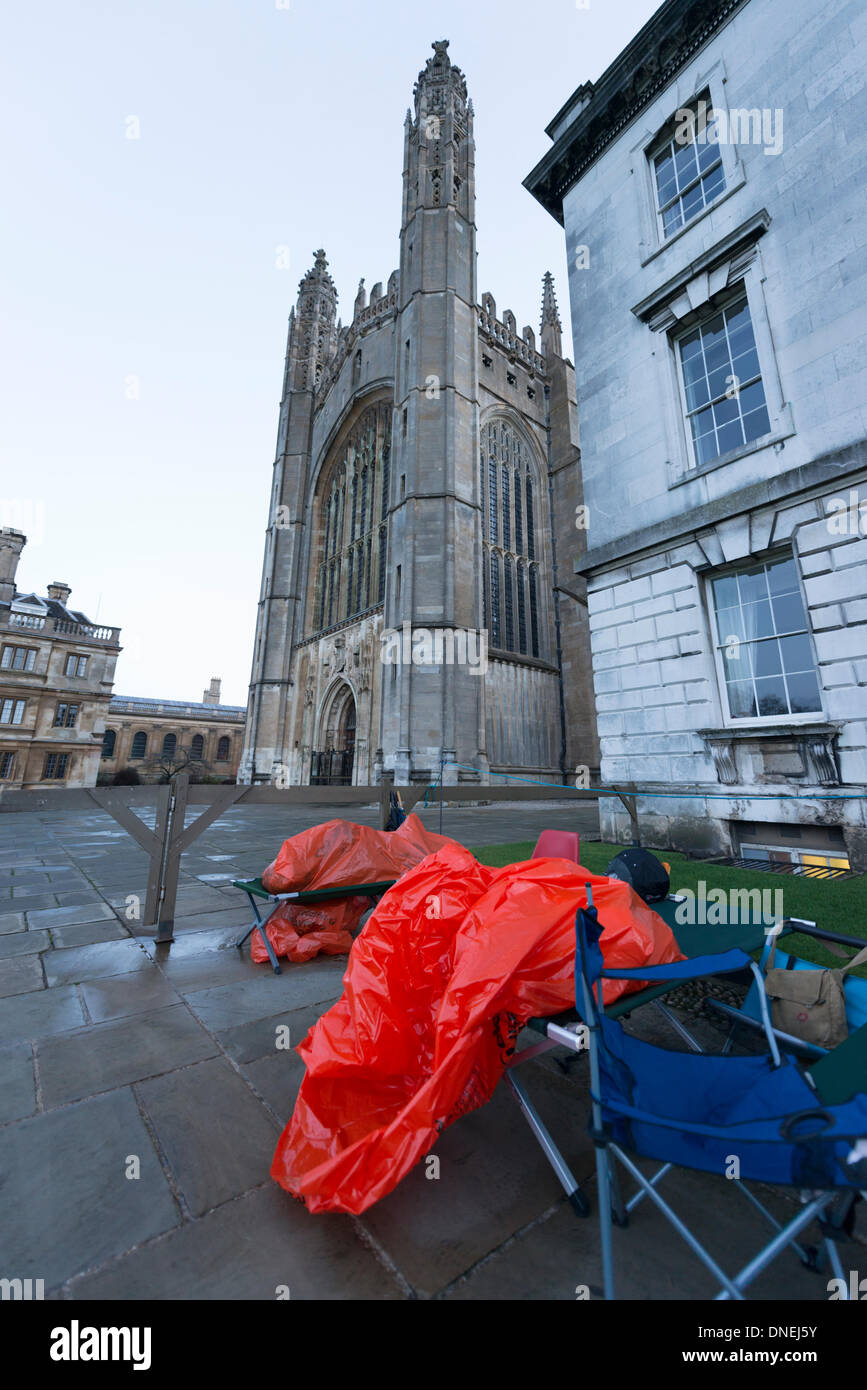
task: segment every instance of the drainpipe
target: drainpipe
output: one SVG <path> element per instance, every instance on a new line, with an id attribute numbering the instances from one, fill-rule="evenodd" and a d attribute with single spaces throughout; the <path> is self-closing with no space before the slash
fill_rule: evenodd
<path id="1" fill-rule="evenodd" d="M 560 767 L 563 784 L 568 786 L 568 778 L 566 762 L 566 751 L 567 747 L 565 701 L 564 696 L 562 661 L 560 606 L 556 540 L 554 520 L 554 497 L 551 458 L 550 389 L 547 381 L 544 386 L 546 413 L 545 419 L 549 509 L 549 521 L 551 540 L 552 570 L 552 586 L 554 609 L 556 652 L 561 736 Z"/>

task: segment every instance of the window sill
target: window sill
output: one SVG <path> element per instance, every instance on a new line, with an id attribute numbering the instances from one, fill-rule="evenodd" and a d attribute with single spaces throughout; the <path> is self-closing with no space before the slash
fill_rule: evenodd
<path id="1" fill-rule="evenodd" d="M 728 187 L 699 213 L 677 231 L 660 243 L 641 260 L 640 265 L 644 268 L 673 245 L 719 207 L 745 184 L 745 176 L 741 168 L 737 178 L 733 184 Z"/>
<path id="2" fill-rule="evenodd" d="M 841 785 L 836 750 L 836 742 L 843 725 L 829 721 L 821 713 L 817 716 L 806 716 L 800 721 L 789 716 L 774 717 L 777 722 L 745 723 L 720 729 L 707 729 L 697 731 L 713 761 L 719 783 L 730 786 L 790 786 L 794 784 L 826 786 Z M 801 765 L 786 769 L 769 767 L 758 773 L 754 766 L 750 767 L 746 779 L 742 774 L 736 750 L 740 744 L 758 744 L 763 761 L 766 754 L 774 755 L 784 751 L 779 745 L 787 742 L 795 745 L 795 756 L 800 757 Z"/>
<path id="3" fill-rule="evenodd" d="M 791 406 L 787 403 L 781 410 L 775 422 L 775 427 L 771 432 L 703 464 L 675 471 L 676 466 L 670 460 L 667 465 L 669 475 L 667 485 L 669 490 L 673 489 L 764 449 L 778 446 L 795 434 Z"/>
<path id="4" fill-rule="evenodd" d="M 734 739 L 753 741 L 758 738 L 774 737 L 783 738 L 799 737 L 805 733 L 823 733 L 827 735 L 837 735 L 844 725 L 838 723 L 829 723 L 822 712 L 812 715 L 806 715 L 799 719 L 789 716 L 772 716 L 766 721 L 746 723 L 737 723 L 713 729 L 699 729 L 697 735 L 708 742 L 727 741 Z M 774 723 L 777 718 L 780 722 Z"/>

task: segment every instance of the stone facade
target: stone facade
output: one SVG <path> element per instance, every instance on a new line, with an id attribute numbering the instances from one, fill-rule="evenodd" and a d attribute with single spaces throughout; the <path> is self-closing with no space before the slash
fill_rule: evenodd
<path id="1" fill-rule="evenodd" d="M 589 674 L 589 643 L 584 580 L 571 576 L 581 484 L 574 370 L 562 356 L 560 324 L 551 276 L 545 276 L 540 340 L 476 287 L 473 111 L 463 76 L 439 41 L 419 78 L 406 119 L 399 267 L 368 294 L 362 280 L 348 327 L 336 320 L 337 294 L 322 250 L 303 281 L 290 320 L 244 749 L 239 781 L 348 781 L 365 786 L 392 777 L 399 783 L 433 779 L 443 758 L 464 766 L 446 768 L 446 781 L 485 779 L 491 771 L 552 778 L 598 761 Z M 487 633 L 486 670 L 459 645 Z M 427 632 L 443 645 L 430 660 L 417 644 Z M 392 634 L 400 634 L 396 660 L 384 659 Z"/>
<path id="2" fill-rule="evenodd" d="M 112 699 L 108 709 L 99 765 L 100 782 L 111 782 L 117 773 L 133 768 L 144 783 L 164 780 L 164 767 L 170 771 L 193 758 L 183 769 L 194 781 L 206 778 L 235 782 L 244 739 L 245 708 L 220 704 L 220 679 L 213 678 L 200 703 L 117 696 Z"/>
<path id="3" fill-rule="evenodd" d="M 867 866 L 864 790 L 867 774 L 867 362 L 863 333 L 867 292 L 867 23 L 861 6 L 840 0 L 820 8 L 793 0 L 782 24 L 772 0 L 714 0 L 700 7 L 669 0 L 596 84 L 584 83 L 547 128 L 554 145 L 525 184 L 565 227 L 582 417 L 582 464 L 590 546 L 574 567 L 587 581 L 603 781 L 631 781 L 669 796 L 638 802 L 647 844 L 732 853 L 750 842 L 844 848 L 854 866 Z M 627 839 L 626 814 L 605 799 L 602 835 Z M 700 140 L 701 101 L 715 122 Z M 683 111 L 695 115 L 692 153 Z M 695 376 L 693 353 L 705 354 L 701 377 Z"/>
<path id="4" fill-rule="evenodd" d="M 84 614 L 69 608 L 70 586 L 59 583 L 50 584 L 46 597 L 18 592 L 14 580 L 26 537 L 9 527 L 0 531 L 0 789 L 95 786 L 101 746 L 118 653 L 120 628 L 92 624 Z"/>

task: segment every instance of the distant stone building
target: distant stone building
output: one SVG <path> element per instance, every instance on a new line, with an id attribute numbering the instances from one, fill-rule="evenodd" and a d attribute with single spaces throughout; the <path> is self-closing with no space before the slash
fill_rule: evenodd
<path id="1" fill-rule="evenodd" d="M 668 0 L 598 81 L 581 85 L 547 128 L 554 145 L 524 182 L 565 229 L 582 419 L 582 465 L 590 546 L 574 567 L 588 584 L 602 778 L 670 794 L 638 802 L 648 843 L 801 863 L 867 865 L 864 789 L 867 782 L 867 191 L 867 26 L 858 3 L 755 0 Z M 607 797 L 602 807 L 603 836 L 627 838 L 626 813 Z"/>
<path id="2" fill-rule="evenodd" d="M 193 779 L 216 778 L 232 781 L 236 779 L 244 738 L 245 708 L 220 704 L 221 681 L 213 678 L 200 703 L 121 696 L 114 697 L 109 705 L 99 764 L 100 781 L 110 781 L 125 769 L 133 769 L 143 782 L 156 782 L 176 768 L 187 772 Z"/>
<path id="3" fill-rule="evenodd" d="M 442 758 L 462 765 L 446 768 L 445 781 L 487 779 L 491 771 L 554 779 L 597 761 L 583 580 L 563 571 L 575 555 L 577 509 L 582 502 L 574 371 L 561 352 L 561 328 L 551 276 L 544 276 L 540 339 L 477 289 L 473 111 L 462 72 L 452 64 L 443 40 L 420 74 L 406 122 L 399 268 L 368 294 L 362 280 L 348 326 L 336 321 L 336 291 L 322 250 L 303 279 L 290 322 L 242 766 L 242 782 L 331 782 L 426 781 L 438 776 Z M 477 660 L 481 633 L 486 633 L 486 661 Z"/>
<path id="4" fill-rule="evenodd" d="M 0 789 L 65 786 L 86 787 L 96 784 L 104 728 L 120 644 L 120 628 L 93 624 L 86 615 L 67 606 L 71 591 L 66 583 L 50 583 L 46 596 L 18 592 L 15 582 L 18 564 L 27 537 L 11 528 L 0 529 Z"/>

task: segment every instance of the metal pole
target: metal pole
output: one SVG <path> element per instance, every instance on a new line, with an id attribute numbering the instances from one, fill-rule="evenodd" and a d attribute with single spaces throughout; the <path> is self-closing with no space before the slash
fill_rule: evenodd
<path id="1" fill-rule="evenodd" d="M 387 782 L 383 779 L 380 784 L 379 791 L 380 823 L 380 830 L 385 830 L 388 823 L 390 811 L 390 796 L 391 784 Z"/>
<path id="2" fill-rule="evenodd" d="M 439 832 L 442 836 L 442 775 L 446 765 L 446 759 L 440 756 L 439 763 Z"/>

